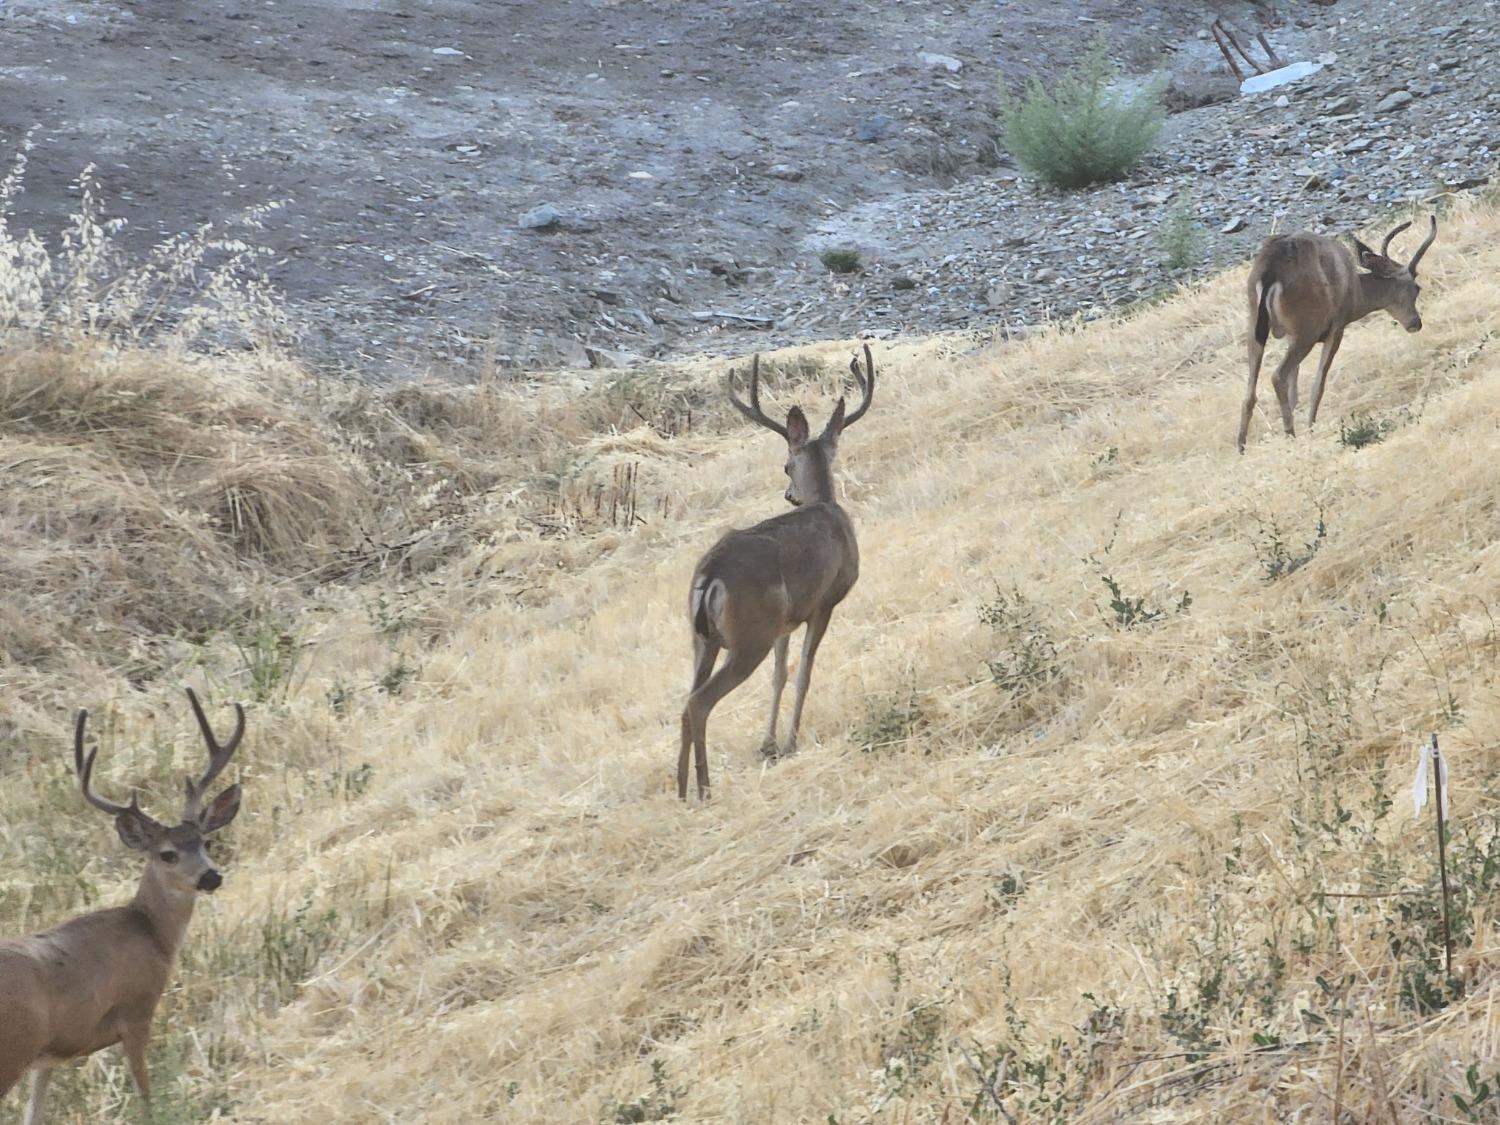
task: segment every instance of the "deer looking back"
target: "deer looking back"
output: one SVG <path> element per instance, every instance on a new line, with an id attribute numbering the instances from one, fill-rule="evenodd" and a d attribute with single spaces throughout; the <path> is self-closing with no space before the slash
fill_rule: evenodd
<path id="1" fill-rule="evenodd" d="M 153 1017 L 189 923 L 197 892 L 214 892 L 223 881 L 206 854 L 205 837 L 229 824 L 239 810 L 240 786 L 232 785 L 205 805 L 204 792 L 229 761 L 244 734 L 245 712 L 236 704 L 237 726 L 227 745 L 219 745 L 192 690 L 187 694 L 209 751 L 208 767 L 198 780 L 187 778 L 183 822 L 169 828 L 143 813 L 133 797 L 129 805 L 116 804 L 95 795 L 90 785 L 97 749 L 84 754 L 87 711 L 78 713 L 74 741 L 74 765 L 84 799 L 113 818 L 122 843 L 146 854 L 146 866 L 135 897 L 128 906 L 85 913 L 41 934 L 0 942 L 0 1100 L 29 1069 L 33 1076 L 24 1125 L 41 1125 L 45 1093 L 54 1066 L 122 1042 L 132 1075 L 143 1099 L 151 1100 L 145 1052 Z"/>
<path id="2" fill-rule="evenodd" d="M 759 405 L 757 355 L 752 362 L 749 406 L 734 395 L 732 370 L 727 383 L 731 403 L 747 417 L 784 438 L 788 446 L 786 499 L 796 510 L 726 534 L 700 559 L 690 584 L 689 615 L 694 641 L 693 683 L 683 714 L 677 779 L 679 798 L 686 799 L 690 751 L 694 757 L 699 798 L 707 797 L 709 786 L 706 745 L 706 721 L 716 703 L 741 683 L 774 651 L 771 709 L 762 753 L 775 757 L 793 753 L 815 655 L 835 607 L 846 597 L 859 576 L 859 553 L 853 525 L 835 497 L 832 470 L 842 433 L 866 414 L 872 400 L 875 374 L 868 344 L 863 375 L 856 357 L 850 368 L 863 394 L 860 406 L 847 417 L 842 396 L 820 436 L 812 439 L 808 422 L 800 407 L 791 407 L 784 426 L 767 417 Z M 780 701 L 787 677 L 789 634 L 806 625 L 790 728 L 785 745 L 777 750 L 776 729 Z M 724 664 L 714 671 L 721 650 L 727 654 Z"/>
<path id="3" fill-rule="evenodd" d="M 1418 264 L 1436 237 L 1436 218 L 1432 216 L 1430 232 L 1409 262 L 1402 264 L 1387 256 L 1392 240 L 1412 224 L 1407 220 L 1388 233 L 1379 252 L 1354 239 L 1360 272 L 1348 250 L 1333 239 L 1305 232 L 1268 238 L 1252 265 L 1248 285 L 1250 331 L 1248 384 L 1236 443 L 1242 453 L 1256 400 L 1256 386 L 1268 335 L 1290 337 L 1287 351 L 1273 378 L 1285 432 L 1294 435 L 1293 415 L 1297 402 L 1298 368 L 1315 344 L 1322 343 L 1309 412 L 1308 427 L 1315 423 L 1329 369 L 1348 325 L 1382 308 L 1412 333 L 1423 327 L 1415 304 L 1421 289 L 1416 280 Z"/>

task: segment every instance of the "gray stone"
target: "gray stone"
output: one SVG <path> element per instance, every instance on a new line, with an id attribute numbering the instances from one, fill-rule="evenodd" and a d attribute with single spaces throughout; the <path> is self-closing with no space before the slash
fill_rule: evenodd
<path id="1" fill-rule="evenodd" d="M 1357 110 L 1359 103 L 1357 98 L 1352 95 L 1344 95 L 1330 101 L 1325 108 L 1325 112 L 1330 115 L 1347 114 Z"/>
<path id="2" fill-rule="evenodd" d="M 1242 230 L 1247 226 L 1246 221 L 1243 216 L 1237 215 L 1228 221 L 1221 229 L 1221 233 L 1228 234 L 1236 233 Z"/>
<path id="3" fill-rule="evenodd" d="M 886 136 L 894 122 L 890 117 L 884 114 L 878 114 L 873 117 L 859 124 L 856 129 L 856 139 L 862 142 L 868 143 L 877 141 Z"/>
<path id="4" fill-rule="evenodd" d="M 949 55 L 923 51 L 918 54 L 919 61 L 925 66 L 932 68 L 940 68 L 952 73 L 958 73 L 963 67 L 963 61 Z"/>
<path id="5" fill-rule="evenodd" d="M 1371 147 L 1372 141 L 1368 138 L 1358 138 L 1349 142 L 1344 145 L 1342 151 L 1346 153 L 1357 153 L 1366 151 Z"/>
<path id="6" fill-rule="evenodd" d="M 768 170 L 768 176 L 790 182 L 801 182 L 806 175 L 800 168 L 784 163 L 779 163 L 771 166 Z"/>
<path id="7" fill-rule="evenodd" d="M 538 230 L 545 230 L 554 228 L 562 223 L 562 212 L 554 205 L 549 203 L 537 206 L 527 211 L 520 216 L 518 225 L 523 229 Z"/>
<path id="8" fill-rule="evenodd" d="M 1413 95 L 1404 90 L 1395 90 L 1389 94 L 1375 106 L 1375 113 L 1388 113 L 1405 107 L 1413 101 Z"/>

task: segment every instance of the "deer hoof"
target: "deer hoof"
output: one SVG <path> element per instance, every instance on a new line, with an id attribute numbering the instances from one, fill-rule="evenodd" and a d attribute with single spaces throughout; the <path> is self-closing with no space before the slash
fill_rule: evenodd
<path id="1" fill-rule="evenodd" d="M 768 736 L 761 744 L 759 751 L 763 758 L 773 761 L 777 759 L 780 755 L 780 751 L 774 738 Z"/>

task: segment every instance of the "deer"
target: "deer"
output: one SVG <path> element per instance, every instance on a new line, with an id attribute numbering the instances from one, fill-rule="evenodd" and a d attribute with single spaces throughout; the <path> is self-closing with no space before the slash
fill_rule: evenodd
<path id="1" fill-rule="evenodd" d="M 1437 235 L 1437 219 L 1432 215 L 1429 235 L 1405 265 L 1387 256 L 1393 239 L 1412 225 L 1410 219 L 1389 231 L 1378 254 L 1358 239 L 1353 239 L 1360 272 L 1347 248 L 1330 238 L 1305 232 L 1268 237 L 1254 261 L 1248 282 L 1250 332 L 1248 384 L 1236 442 L 1242 454 L 1256 400 L 1256 386 L 1268 335 L 1291 338 L 1273 379 L 1286 435 L 1295 436 L 1293 415 L 1297 402 L 1298 368 L 1316 343 L 1322 344 L 1309 410 L 1308 427 L 1314 426 L 1330 368 L 1348 325 L 1383 308 L 1410 333 L 1419 332 L 1423 325 L 1416 304 L 1421 288 L 1417 281 L 1418 265 Z"/>
<path id="2" fill-rule="evenodd" d="M 736 395 L 733 368 L 726 379 L 729 401 L 743 416 L 782 437 L 787 443 L 785 500 L 795 509 L 722 536 L 699 561 L 691 578 L 688 611 L 694 646 L 692 684 L 682 715 L 677 779 L 679 799 L 686 800 L 690 750 L 694 756 L 698 798 L 709 797 L 706 727 L 711 709 L 774 652 L 770 717 L 761 752 L 770 760 L 793 754 L 816 654 L 834 611 L 854 586 L 859 574 L 859 551 L 853 524 L 835 495 L 832 471 L 843 432 L 866 415 L 872 400 L 876 376 L 868 343 L 863 348 L 865 370 L 862 375 L 857 355 L 849 366 L 863 397 L 859 407 L 847 416 L 842 395 L 820 435 L 812 439 L 808 420 L 798 405 L 790 407 L 784 425 L 766 416 L 759 401 L 759 355 L 752 359 L 748 405 Z M 805 625 L 789 731 L 779 750 L 776 741 L 778 714 L 786 679 L 790 635 Z M 715 664 L 722 650 L 726 661 L 715 671 Z"/>
<path id="3" fill-rule="evenodd" d="M 98 745 L 84 754 L 87 710 L 79 710 L 74 730 L 73 767 L 84 799 L 113 818 L 119 838 L 127 847 L 145 853 L 147 863 L 135 895 L 128 905 L 85 913 L 41 933 L 0 942 L 0 1100 L 29 1069 L 32 1081 L 23 1125 L 42 1125 L 44 1099 L 54 1066 L 121 1043 L 135 1084 L 145 1103 L 150 1104 L 150 1083 L 145 1056 L 154 1014 L 190 922 L 197 894 L 217 891 L 223 880 L 206 853 L 206 837 L 230 824 L 240 808 L 241 787 L 234 783 L 205 805 L 204 793 L 229 762 L 246 729 L 243 706 L 235 703 L 236 727 L 228 742 L 220 745 L 192 689 L 186 692 L 208 750 L 208 766 L 199 778 L 186 777 L 182 822 L 168 828 L 142 811 L 134 793 L 126 806 L 96 795 L 91 783 Z"/>

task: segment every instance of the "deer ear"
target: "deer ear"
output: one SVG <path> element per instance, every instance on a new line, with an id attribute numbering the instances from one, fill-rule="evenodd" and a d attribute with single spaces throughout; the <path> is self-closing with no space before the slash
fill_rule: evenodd
<path id="1" fill-rule="evenodd" d="M 790 450 L 795 453 L 807 442 L 810 433 L 809 424 L 800 407 L 794 406 L 788 411 L 787 420 L 787 439 Z"/>
<path id="2" fill-rule="evenodd" d="M 206 834 L 217 831 L 228 825 L 235 817 L 239 811 L 241 796 L 240 784 L 236 783 L 218 795 L 206 810 L 199 814 L 198 821 L 200 831 Z"/>
<path id="3" fill-rule="evenodd" d="M 844 425 L 846 403 L 842 395 L 837 401 L 834 412 L 827 423 L 820 439 L 825 440 L 831 445 L 836 445 Z"/>
<path id="4" fill-rule="evenodd" d="M 144 851 L 149 849 L 156 833 L 161 828 L 152 819 L 137 811 L 128 810 L 117 815 L 115 822 L 117 832 L 122 842 L 130 849 Z"/>
<path id="5" fill-rule="evenodd" d="M 1353 239 L 1360 266 L 1373 273 L 1383 277 L 1390 277 L 1402 271 L 1403 267 L 1366 245 L 1358 239 Z"/>

